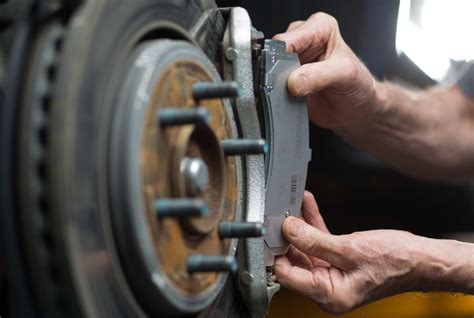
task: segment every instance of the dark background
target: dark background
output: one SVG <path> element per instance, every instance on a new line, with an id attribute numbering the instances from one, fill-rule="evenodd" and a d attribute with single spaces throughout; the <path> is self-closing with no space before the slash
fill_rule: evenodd
<path id="1" fill-rule="evenodd" d="M 308 175 L 307 189 L 313 192 L 329 227 L 334 233 L 347 233 L 353 231 L 380 228 L 392 228 L 408 230 L 422 235 L 437 236 L 453 232 L 474 231 L 474 193 L 469 186 L 451 186 L 420 181 L 400 175 L 366 153 L 350 146 L 329 131 L 311 126 L 311 145 L 313 156 Z M 398 57 L 395 50 L 395 35 L 399 2 L 392 0 L 361 0 L 357 1 L 339 0 L 280 0 L 266 1 L 244 0 L 234 2 L 246 8 L 250 13 L 254 26 L 264 32 L 267 38 L 284 31 L 290 22 L 296 20 L 304 20 L 314 12 L 321 11 L 331 14 L 338 20 L 343 37 L 378 79 L 400 79 L 420 87 L 434 84 L 404 56 Z"/>

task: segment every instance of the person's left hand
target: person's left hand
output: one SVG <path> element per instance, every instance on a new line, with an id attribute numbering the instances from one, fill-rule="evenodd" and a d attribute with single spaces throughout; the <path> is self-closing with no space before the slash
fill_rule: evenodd
<path id="1" fill-rule="evenodd" d="M 274 268 L 277 279 L 284 287 L 294 290 L 312 298 L 324 309 L 333 313 L 343 313 L 378 299 L 401 292 L 416 289 L 422 281 L 424 266 L 416 266 L 423 261 L 424 253 L 420 252 L 424 249 L 429 251 L 432 240 L 417 236 L 407 232 L 391 230 L 381 230 L 361 232 L 338 236 L 330 234 L 320 213 L 313 195 L 309 192 L 305 192 L 302 210 L 304 221 L 294 217 L 290 217 L 285 220 L 282 231 L 291 244 L 288 253 L 276 260 Z"/>

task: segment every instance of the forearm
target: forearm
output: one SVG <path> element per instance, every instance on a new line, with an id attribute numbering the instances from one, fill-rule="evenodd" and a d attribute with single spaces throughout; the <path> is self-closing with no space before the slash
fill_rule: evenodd
<path id="1" fill-rule="evenodd" d="M 392 167 L 406 174 L 423 178 L 448 181 L 467 179 L 474 176 L 474 141 L 473 116 L 474 108 L 472 102 L 457 88 L 436 88 L 421 92 L 412 92 L 394 84 L 377 82 L 373 101 L 361 111 L 361 117 L 346 125 L 340 133 L 351 142 L 372 153 Z"/>
<path id="2" fill-rule="evenodd" d="M 416 290 L 423 291 L 445 291 L 458 292 L 468 294 L 474 294 L 474 244 L 467 243 L 451 240 L 437 240 L 425 238 L 420 238 L 422 241 L 417 251 L 413 252 L 414 268 L 413 280 L 418 282 Z"/>

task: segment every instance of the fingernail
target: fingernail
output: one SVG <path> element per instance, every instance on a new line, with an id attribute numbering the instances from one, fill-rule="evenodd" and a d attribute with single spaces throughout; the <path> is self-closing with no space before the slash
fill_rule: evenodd
<path id="1" fill-rule="evenodd" d="M 302 221 L 299 220 L 295 218 L 290 221 L 289 227 L 290 231 L 290 235 L 296 238 L 299 237 L 304 236 L 306 232 L 305 226 Z"/>
<path id="2" fill-rule="evenodd" d="M 302 95 L 306 94 L 307 91 L 309 86 L 308 85 L 308 80 L 306 76 L 304 75 L 298 75 L 297 78 L 297 89 L 298 93 Z"/>

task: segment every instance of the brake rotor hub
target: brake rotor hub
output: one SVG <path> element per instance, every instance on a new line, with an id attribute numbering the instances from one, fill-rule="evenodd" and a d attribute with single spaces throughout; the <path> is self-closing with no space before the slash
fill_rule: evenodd
<path id="1" fill-rule="evenodd" d="M 206 216 L 184 218 L 182 222 L 186 229 L 193 234 L 207 234 L 211 232 L 222 217 L 224 200 L 226 189 L 224 169 L 224 157 L 218 141 L 212 130 L 206 125 L 201 124 L 195 127 L 187 126 L 177 129 L 175 141 L 172 152 L 171 171 L 174 196 L 179 197 L 187 197 L 191 196 L 198 197 L 208 203 L 209 210 Z"/>
<path id="2" fill-rule="evenodd" d="M 235 252 L 235 240 L 224 240 L 219 237 L 218 224 L 222 221 L 234 221 L 241 218 L 237 202 L 241 194 L 239 188 L 238 158 L 224 155 L 220 140 L 238 138 L 231 109 L 226 99 L 218 98 L 196 101 L 192 87 L 197 83 L 215 83 L 219 78 L 211 63 L 192 45 L 182 41 L 160 40 L 139 45 L 131 58 L 118 108 L 122 113 L 116 128 L 120 133 L 111 135 L 119 137 L 114 143 L 121 162 L 111 174 L 128 172 L 124 181 L 129 184 L 120 195 L 129 197 L 129 207 L 114 219 L 117 234 L 130 233 L 132 238 L 118 239 L 126 273 L 140 300 L 142 292 L 150 293 L 150 289 L 145 291 L 139 281 L 145 284 L 176 308 L 200 310 L 211 302 L 222 286 L 227 274 L 221 267 Z M 214 271 L 202 270 L 192 274 L 189 269 L 189 257 L 198 256 L 222 256 L 222 264 L 217 264 Z M 127 261 L 131 249 L 135 250 L 139 259 L 134 262 Z M 146 264 L 143 268 L 136 267 L 136 262 Z"/>

